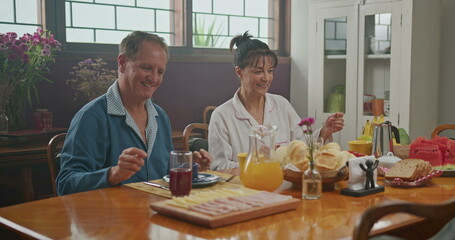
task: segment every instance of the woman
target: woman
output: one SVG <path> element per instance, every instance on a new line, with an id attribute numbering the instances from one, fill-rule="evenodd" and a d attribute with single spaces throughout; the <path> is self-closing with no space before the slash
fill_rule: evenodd
<path id="1" fill-rule="evenodd" d="M 276 67 L 278 62 L 276 54 L 264 43 L 256 39 L 250 39 L 253 37 L 246 32 L 242 35 L 236 36 L 230 41 L 230 50 L 233 51 L 234 44 L 237 48 L 234 54 L 235 73 L 240 81 L 240 87 L 235 93 L 233 98 L 216 108 L 212 114 L 209 127 L 209 148 L 213 158 L 211 168 L 215 170 L 238 167 L 237 154 L 243 152 L 247 152 L 249 147 L 249 129 L 255 125 L 274 125 L 279 127 L 276 136 L 277 145 L 287 143 L 291 137 L 290 132 L 296 128 L 301 119 L 287 100 L 281 96 L 267 93 L 273 79 L 273 71 Z M 343 113 L 336 113 L 329 116 L 323 127 L 313 133 L 325 139 L 332 139 L 332 133 L 342 130 L 344 124 Z"/>

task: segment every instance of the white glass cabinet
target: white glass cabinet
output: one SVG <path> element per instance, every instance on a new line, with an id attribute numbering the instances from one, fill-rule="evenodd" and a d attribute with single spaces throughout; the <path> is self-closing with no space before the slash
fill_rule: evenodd
<path id="1" fill-rule="evenodd" d="M 341 111 L 345 113 L 345 129 L 334 136 L 334 140 L 342 145 L 343 149 L 347 149 L 347 141 L 355 139 L 361 135 L 362 127 L 368 119 L 372 119 L 374 114 L 384 114 L 395 126 L 405 128 L 413 139 L 418 136 L 428 136 L 436 123 L 438 70 L 439 66 L 440 11 L 441 6 L 440 1 L 388 0 L 320 0 L 310 1 L 309 14 L 310 21 L 309 48 L 309 98 L 308 113 L 316 117 L 317 124 L 321 125 L 332 111 Z"/>

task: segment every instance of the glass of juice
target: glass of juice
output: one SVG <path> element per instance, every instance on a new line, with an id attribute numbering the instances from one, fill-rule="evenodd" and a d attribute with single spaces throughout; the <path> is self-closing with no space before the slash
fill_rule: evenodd
<path id="1" fill-rule="evenodd" d="M 170 180 L 170 189 L 172 196 L 177 197 L 181 197 L 189 195 L 191 191 L 192 187 L 192 153 L 189 151 L 171 151 L 170 156 L 170 172 L 169 176 Z"/>

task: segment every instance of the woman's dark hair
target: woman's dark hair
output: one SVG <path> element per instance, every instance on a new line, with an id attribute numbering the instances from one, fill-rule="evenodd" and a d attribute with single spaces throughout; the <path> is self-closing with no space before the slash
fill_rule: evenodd
<path id="1" fill-rule="evenodd" d="M 253 67 L 257 66 L 261 57 L 264 61 L 266 57 L 270 57 L 272 60 L 273 69 L 277 66 L 278 61 L 277 56 L 274 52 L 270 50 L 269 46 L 265 43 L 257 39 L 250 39 L 253 37 L 247 33 L 249 32 L 247 31 L 242 35 L 238 35 L 233 38 L 230 43 L 230 50 L 232 53 L 234 45 L 237 47 L 234 53 L 234 66 L 238 66 L 241 70 L 248 66 Z"/>

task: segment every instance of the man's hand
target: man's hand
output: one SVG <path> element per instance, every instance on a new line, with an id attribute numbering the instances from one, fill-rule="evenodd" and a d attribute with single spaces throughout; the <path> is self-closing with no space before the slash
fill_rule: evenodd
<path id="1" fill-rule="evenodd" d="M 108 177 L 108 181 L 111 186 L 115 186 L 123 181 L 128 179 L 141 169 L 144 164 L 144 160 L 147 156 L 146 152 L 140 149 L 132 147 L 132 148 L 125 149 L 119 157 L 117 166 L 111 167 L 109 171 Z"/>
<path id="2" fill-rule="evenodd" d="M 209 169 L 210 169 L 210 165 L 212 160 L 212 156 L 206 151 L 202 149 L 201 150 L 193 152 L 193 163 L 198 163 L 201 171 L 205 171 Z"/>

